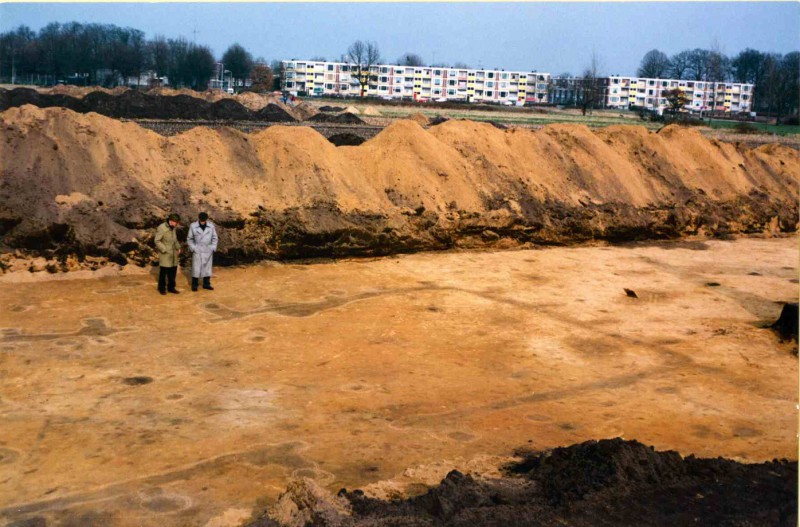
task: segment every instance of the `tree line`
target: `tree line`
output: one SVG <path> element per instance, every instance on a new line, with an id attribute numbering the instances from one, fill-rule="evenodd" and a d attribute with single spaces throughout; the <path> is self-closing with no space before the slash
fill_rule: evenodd
<path id="1" fill-rule="evenodd" d="M 748 48 L 732 57 L 727 56 L 715 46 L 711 49 L 698 49 L 685 50 L 670 56 L 657 49 L 650 50 L 644 56 L 637 71 L 638 77 L 696 80 L 711 82 L 729 82 L 754 84 L 754 110 L 761 112 L 773 113 L 779 115 L 792 115 L 797 113 L 800 99 L 800 52 L 795 51 L 785 54 L 763 52 Z"/>
<path id="2" fill-rule="evenodd" d="M 142 30 L 108 24 L 70 22 L 62 24 L 52 22 L 36 32 L 24 25 L 0 34 L 0 79 L 17 83 L 50 85 L 59 82 L 112 87 L 130 78 L 141 80 L 143 74 L 153 72 L 160 77 L 166 76 L 172 86 L 204 90 L 215 73 L 217 60 L 209 47 L 188 41 L 184 38 L 168 38 L 158 35 L 148 40 Z M 251 53 L 237 43 L 227 49 L 220 59 L 230 76 L 241 84 L 252 76 L 253 86 L 266 90 L 274 89 L 272 70 L 263 58 L 254 59 Z"/>

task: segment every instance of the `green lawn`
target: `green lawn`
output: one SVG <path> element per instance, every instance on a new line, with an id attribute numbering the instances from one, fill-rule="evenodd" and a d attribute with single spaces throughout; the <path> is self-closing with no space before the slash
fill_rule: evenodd
<path id="1" fill-rule="evenodd" d="M 780 125 L 770 125 L 763 123 L 749 123 L 754 127 L 758 129 L 760 133 L 776 134 L 777 135 L 784 136 L 800 134 L 800 126 Z M 738 123 L 734 121 L 712 120 L 711 123 L 711 128 L 716 129 L 733 129 Z"/>

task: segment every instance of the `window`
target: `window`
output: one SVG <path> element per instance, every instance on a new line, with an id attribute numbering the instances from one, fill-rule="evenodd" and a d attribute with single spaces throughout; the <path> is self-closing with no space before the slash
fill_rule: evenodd
<path id="1" fill-rule="evenodd" d="M 545 90 L 547 87 L 547 85 L 543 83 L 539 84 L 538 83 L 537 88 L 540 90 Z"/>
<path id="2" fill-rule="evenodd" d="M 661 85 L 662 87 L 666 87 L 668 86 L 668 82 L 666 81 L 662 81 Z"/>
<path id="3" fill-rule="evenodd" d="M 388 80 L 389 80 L 387 76 L 381 76 L 379 80 L 383 83 L 388 82 Z"/>
<path id="4" fill-rule="evenodd" d="M 616 96 L 613 96 L 609 99 L 614 103 L 619 102 L 619 100 L 620 98 Z"/>
<path id="5" fill-rule="evenodd" d="M 343 84 L 339 86 L 341 90 L 346 90 L 348 89 L 348 85 L 344 84 Z"/>
<path id="6" fill-rule="evenodd" d="M 327 71 L 334 71 L 334 65 L 330 64 L 328 65 L 327 66 Z"/>
<path id="7" fill-rule="evenodd" d="M 488 97 L 492 97 L 493 95 L 493 91 L 489 90 L 490 91 L 486 91 L 486 96 Z"/>
<path id="8" fill-rule="evenodd" d="M 448 93 L 449 96 L 454 96 L 456 94 L 456 90 L 452 89 L 448 89 L 447 93 Z"/>
<path id="9" fill-rule="evenodd" d="M 506 98 L 508 95 L 509 94 L 505 91 L 501 91 L 499 94 L 500 97 L 502 98 Z"/>
<path id="10" fill-rule="evenodd" d="M 379 87 L 380 91 L 388 91 L 388 87 L 386 86 L 381 86 Z"/>
<path id="11" fill-rule="evenodd" d="M 494 87 L 494 82 L 492 81 L 487 81 L 486 83 L 486 87 Z"/>
<path id="12" fill-rule="evenodd" d="M 434 95 L 441 95 L 442 92 L 441 89 L 434 89 L 433 92 Z"/>
<path id="13" fill-rule="evenodd" d="M 494 72 L 488 72 L 487 74 L 487 78 L 491 78 L 490 79 L 494 78 Z"/>
<path id="14" fill-rule="evenodd" d="M 455 79 L 451 79 L 449 80 L 448 81 L 448 86 L 454 86 L 456 85 L 456 81 Z"/>
<path id="15" fill-rule="evenodd" d="M 500 82 L 499 85 L 500 88 L 506 88 L 508 87 L 508 83 L 506 82 Z"/>
<path id="16" fill-rule="evenodd" d="M 648 95 L 654 95 L 654 90 L 650 89 L 649 91 L 648 89 Z"/>
<path id="17" fill-rule="evenodd" d="M 439 78 L 435 79 L 434 80 L 434 85 L 439 86 L 442 84 L 442 79 L 437 79 Z"/>
<path id="18" fill-rule="evenodd" d="M 435 76 L 441 76 L 441 70 L 437 70 L 439 69 L 435 70 L 434 69 L 433 74 Z"/>
<path id="19" fill-rule="evenodd" d="M 295 86 L 295 82 L 291 81 L 287 81 L 286 83 L 286 87 L 289 88 L 293 88 Z"/>
<path id="20" fill-rule="evenodd" d="M 508 73 L 502 73 L 501 76 L 502 79 L 507 79 L 509 78 Z"/>
<path id="21" fill-rule="evenodd" d="M 387 67 L 381 67 L 379 72 L 385 74 L 389 72 L 389 68 Z"/>
<path id="22" fill-rule="evenodd" d="M 620 79 L 616 78 L 611 80 L 613 84 L 618 84 L 620 83 Z"/>
<path id="23" fill-rule="evenodd" d="M 745 94 L 744 93 L 741 97 L 742 101 L 744 101 L 748 100 L 749 96 Z"/>
<path id="24" fill-rule="evenodd" d="M 651 80 L 647 83 L 651 86 L 654 86 L 655 85 L 655 81 L 653 80 Z"/>
<path id="25" fill-rule="evenodd" d="M 333 90 L 334 89 L 334 85 L 329 83 L 325 85 L 325 88 L 329 90 Z"/>
<path id="26" fill-rule="evenodd" d="M 394 87 L 394 92 L 397 93 L 401 93 L 401 88 L 397 87 L 395 89 Z"/>
<path id="27" fill-rule="evenodd" d="M 334 79 L 334 75 L 332 74 L 327 74 L 326 77 L 327 80 L 332 80 Z"/>

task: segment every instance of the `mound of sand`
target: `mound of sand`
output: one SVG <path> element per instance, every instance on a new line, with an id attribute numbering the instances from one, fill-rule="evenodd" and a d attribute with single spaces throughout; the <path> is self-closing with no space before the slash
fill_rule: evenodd
<path id="1" fill-rule="evenodd" d="M 378 117 L 383 115 L 376 109 L 374 107 L 368 106 L 361 112 L 361 115 L 368 116 L 373 116 Z"/>
<path id="2" fill-rule="evenodd" d="M 427 131 L 412 120 L 399 120 L 360 146 L 337 147 L 311 128 L 277 126 L 249 135 L 227 129 L 196 128 L 168 139 L 138 126 L 97 115 L 27 105 L 0 113 L 1 134 L 0 217 L 4 246 L 53 255 L 71 253 L 107 255 L 117 258 L 123 253 L 136 261 L 150 256 L 149 236 L 167 212 L 174 210 L 189 217 L 204 208 L 222 225 L 221 256 L 243 261 L 254 258 L 349 254 L 384 254 L 392 251 L 493 244 L 503 239 L 519 243 L 561 243 L 591 239 L 641 239 L 701 232 L 725 233 L 796 229 L 799 161 L 797 150 L 775 145 L 751 149 L 708 140 L 692 129 L 669 127 L 657 135 L 637 126 L 617 126 L 595 132 L 584 126 L 553 125 L 537 131 L 522 129 L 500 130 L 487 123 L 451 120 Z M 77 201 L 62 196 L 86 196 Z"/>
<path id="3" fill-rule="evenodd" d="M 415 112 L 406 118 L 413 121 L 422 126 L 426 126 L 430 124 L 430 120 L 425 115 L 420 112 Z"/>
<path id="4" fill-rule="evenodd" d="M 347 113 L 350 113 L 356 115 L 360 115 L 361 112 L 355 107 L 353 106 L 347 106 L 343 111 Z"/>

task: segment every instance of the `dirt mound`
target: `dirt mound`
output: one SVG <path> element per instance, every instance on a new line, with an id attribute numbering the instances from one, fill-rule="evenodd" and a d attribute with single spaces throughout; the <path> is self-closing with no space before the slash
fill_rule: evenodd
<path id="1" fill-rule="evenodd" d="M 333 144 L 337 146 L 357 146 L 365 142 L 363 138 L 355 134 L 349 133 L 342 133 L 338 134 L 335 134 L 327 138 Z"/>
<path id="2" fill-rule="evenodd" d="M 510 467 L 510 474 L 501 478 L 481 479 L 452 470 L 440 484 L 423 495 L 403 500 L 384 501 L 367 497 L 363 492 L 342 490 L 335 497 L 309 480 L 295 481 L 280 498 L 277 506 L 263 518 L 251 523 L 249 527 L 303 525 L 309 522 L 320 527 L 345 525 L 359 527 L 443 525 L 448 526 L 497 525 L 535 526 L 550 525 L 599 526 L 641 525 L 662 526 L 698 524 L 705 525 L 789 526 L 797 523 L 797 463 L 784 460 L 747 465 L 720 458 L 714 459 L 683 458 L 675 451 L 660 452 L 635 441 L 613 439 L 587 442 L 543 453 L 527 454 L 522 462 Z"/>
<path id="3" fill-rule="evenodd" d="M 426 116 L 420 112 L 416 112 L 406 117 L 415 122 L 421 126 L 426 126 L 430 124 L 430 120 Z"/>
<path id="4" fill-rule="evenodd" d="M 327 106 L 320 106 L 319 111 L 323 112 L 332 113 L 336 113 L 345 111 L 345 108 L 341 107 L 333 106 L 329 106 L 325 105 Z"/>
<path id="5" fill-rule="evenodd" d="M 296 110 L 276 101 L 274 97 L 249 93 L 233 96 L 216 90 L 198 93 L 187 89 L 175 90 L 167 88 L 152 89 L 147 92 L 127 89 L 116 92 L 112 90 L 95 90 L 78 97 L 62 93 L 49 94 L 27 88 L 18 88 L 10 91 L 0 90 L 0 110 L 30 104 L 41 108 L 52 107 L 67 108 L 80 113 L 96 112 L 110 117 L 126 118 L 209 120 L 260 120 L 278 122 L 291 122 L 300 120 L 314 110 L 301 109 Z"/>
<path id="6" fill-rule="evenodd" d="M 374 107 L 368 106 L 361 111 L 361 115 L 368 116 L 373 116 L 377 117 L 382 116 L 381 112 L 380 112 L 376 109 Z"/>
<path id="7" fill-rule="evenodd" d="M 290 108 L 292 113 L 298 120 L 302 121 L 307 120 L 319 113 L 319 111 L 308 103 L 302 102 Z"/>
<path id="8" fill-rule="evenodd" d="M 312 116 L 309 120 L 310 122 L 328 123 L 351 124 L 365 124 L 365 122 L 357 116 L 346 112 L 344 113 L 335 114 L 323 113 L 322 112 Z"/>
<path id="9" fill-rule="evenodd" d="M 583 126 L 556 125 L 535 131 L 524 129 L 500 130 L 487 123 L 454 120 L 426 130 L 412 120 L 399 120 L 360 146 L 337 147 L 311 128 L 274 126 L 250 135 L 227 129 L 198 128 L 166 138 L 131 123 L 121 123 L 102 115 L 26 105 L 1 112 L 0 234 L 3 252 L 19 249 L 54 258 L 69 254 L 103 256 L 145 264 L 152 255 L 152 230 L 170 210 L 192 217 L 199 207 L 209 211 L 220 227 L 220 262 L 243 262 L 266 258 L 385 254 L 426 249 L 566 243 L 597 239 L 612 241 L 676 237 L 686 234 L 726 235 L 739 232 L 794 231 L 797 225 L 799 153 L 782 145 L 748 149 L 707 140 L 693 130 L 675 129 L 655 134 L 638 127 L 615 127 L 594 132 Z M 161 97 L 131 91 L 117 97 L 95 91 L 74 104 L 91 104 L 103 113 L 154 117 L 152 110 L 219 119 L 249 117 L 251 111 L 228 99 L 206 104 L 199 113 L 196 99 L 183 95 Z M 269 104 L 251 117 L 263 121 L 293 120 L 278 104 Z"/>
<path id="10" fill-rule="evenodd" d="M 356 107 L 352 106 L 349 106 L 342 111 L 349 113 L 356 115 L 358 115 L 361 113 Z"/>

